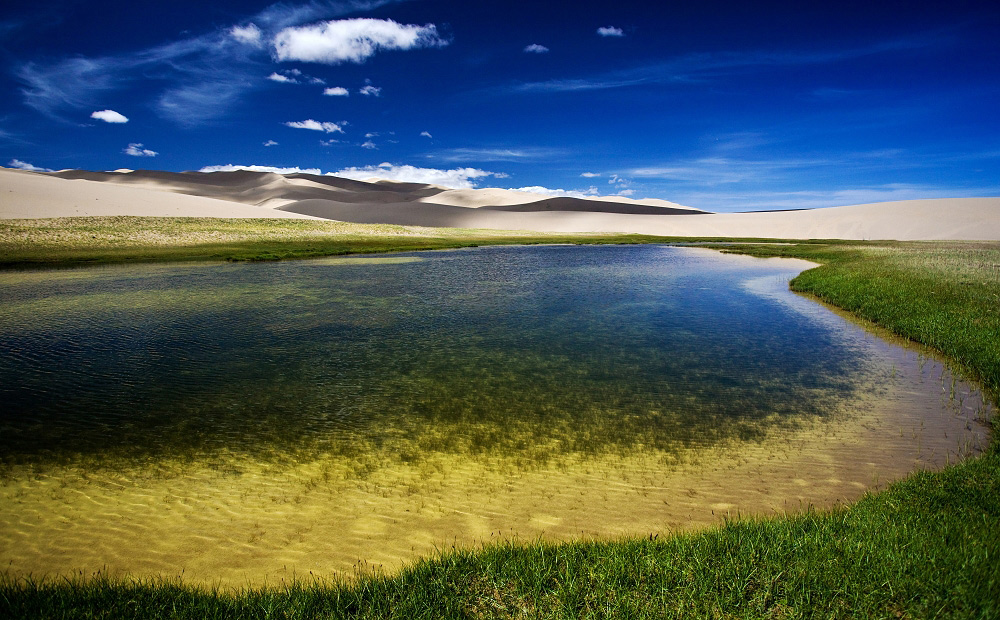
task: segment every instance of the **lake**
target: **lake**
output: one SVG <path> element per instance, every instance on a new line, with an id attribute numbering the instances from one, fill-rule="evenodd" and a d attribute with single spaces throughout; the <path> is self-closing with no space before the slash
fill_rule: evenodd
<path id="1" fill-rule="evenodd" d="M 659 246 L 521 246 L 255 264 L 164 264 L 0 273 L 0 560 L 11 574 L 120 573 L 178 575 L 199 582 L 241 585 L 373 567 L 395 568 L 437 548 L 496 540 L 647 535 L 707 525 L 728 515 L 773 513 L 846 502 L 922 467 L 937 467 L 976 452 L 985 444 L 982 397 L 926 352 L 887 340 L 788 289 L 788 281 L 810 263 L 725 255 L 710 250 Z"/>

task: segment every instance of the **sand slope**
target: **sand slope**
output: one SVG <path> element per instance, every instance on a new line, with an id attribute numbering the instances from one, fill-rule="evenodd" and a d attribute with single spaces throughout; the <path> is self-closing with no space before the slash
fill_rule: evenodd
<path id="1" fill-rule="evenodd" d="M 508 229 L 562 232 L 619 232 L 677 236 L 760 237 L 798 239 L 810 238 L 924 240 L 1000 240 L 1000 198 L 962 198 L 903 201 L 797 211 L 725 214 L 662 214 L 571 211 L 536 211 L 496 208 L 471 208 L 423 203 L 417 208 L 411 203 L 352 204 L 326 200 L 307 200 L 288 204 L 280 209 L 325 218 L 351 222 L 453 227 Z"/>
<path id="2" fill-rule="evenodd" d="M 286 218 L 311 219 L 310 216 L 227 201 L 201 195 L 185 195 L 164 191 L 153 182 L 126 186 L 90 180 L 83 176 L 68 175 L 68 179 L 52 175 L 4 169 L 0 169 L 0 219 L 122 215 L 180 217 L 261 218 Z"/>
<path id="3" fill-rule="evenodd" d="M 358 181 L 331 176 L 240 171 L 210 173 L 146 171 L 118 172 L 69 171 L 42 173 L 0 169 L 0 218 L 24 218 L 108 215 L 325 218 L 350 222 L 562 232 L 619 232 L 682 236 L 928 240 L 1000 240 L 1000 197 L 914 200 L 795 211 L 724 214 L 709 213 L 661 200 L 633 200 L 618 197 L 588 198 L 554 197 L 502 189 L 456 190 L 433 185 L 384 181 Z"/>

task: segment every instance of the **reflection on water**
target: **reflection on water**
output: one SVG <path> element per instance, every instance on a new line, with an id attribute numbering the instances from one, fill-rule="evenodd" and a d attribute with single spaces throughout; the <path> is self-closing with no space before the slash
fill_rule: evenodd
<path id="1" fill-rule="evenodd" d="M 16 573 L 101 568 L 146 573 L 179 571 L 199 579 L 254 580 L 300 571 L 345 570 L 359 559 L 389 566 L 455 540 L 469 544 L 498 535 L 567 537 L 656 531 L 712 521 L 714 511 L 768 511 L 853 497 L 863 488 L 977 449 L 979 396 L 959 384 L 959 398 L 943 398 L 943 368 L 872 336 L 786 289 L 788 279 L 804 267 L 799 261 L 768 261 L 675 247 L 508 247 L 502 248 L 249 265 L 153 266 L 0 274 L 0 443 L 4 480 L 0 510 L 0 559 Z"/>

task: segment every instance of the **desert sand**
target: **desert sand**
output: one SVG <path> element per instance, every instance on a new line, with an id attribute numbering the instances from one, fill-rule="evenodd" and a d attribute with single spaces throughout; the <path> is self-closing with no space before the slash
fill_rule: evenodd
<path id="1" fill-rule="evenodd" d="M 712 213 L 661 200 L 634 200 L 614 197 L 592 198 L 553 197 L 504 189 L 451 189 L 434 185 L 373 180 L 358 181 L 329 176 L 241 171 L 207 173 L 146 171 L 95 172 L 74 170 L 46 173 L 0 169 L 0 219 L 112 215 L 247 218 L 317 218 L 349 222 L 557 232 L 616 232 L 679 236 L 762 237 L 796 239 L 819 238 L 899 240 L 1000 240 L 1000 197 L 912 200 L 804 210 L 745 213 Z"/>
<path id="2" fill-rule="evenodd" d="M 70 180 L 73 176 L 62 178 L 56 175 L 5 169 L 0 169 L 0 219 L 40 218 L 120 215 L 174 217 L 281 218 L 315 219 L 309 216 L 290 212 L 281 212 L 265 207 L 222 200 L 206 195 L 192 194 L 186 195 L 168 191 L 151 179 L 137 183 L 124 185 L 85 180 Z"/>

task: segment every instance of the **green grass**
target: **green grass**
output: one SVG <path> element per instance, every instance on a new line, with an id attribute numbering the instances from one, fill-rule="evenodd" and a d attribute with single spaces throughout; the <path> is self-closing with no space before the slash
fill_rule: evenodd
<path id="1" fill-rule="evenodd" d="M 702 532 L 652 539 L 563 543 L 502 543 L 475 550 L 451 549 L 416 563 L 396 575 L 361 573 L 352 580 L 295 582 L 233 592 L 197 588 L 178 581 L 121 579 L 95 575 L 44 582 L 7 578 L 0 582 L 0 616 L 70 618 L 128 617 L 231 618 L 397 617 L 402 618 L 483 617 L 933 618 L 1000 618 L 1000 452 L 994 442 L 983 455 L 936 472 L 921 472 L 846 507 L 764 520 L 737 520 Z M 726 249 L 759 255 L 803 257 L 823 264 L 796 277 L 792 285 L 903 336 L 941 350 L 981 381 L 996 403 L 1000 371 L 1000 243 L 811 243 L 787 245 L 739 245 Z"/>
<path id="2" fill-rule="evenodd" d="M 609 244 L 660 243 L 680 239 L 636 234 L 569 234 L 471 229 L 434 228 L 305 220 L 132 217 L 114 216 L 24 220 L 0 220 L 0 267 L 65 266 L 133 262 L 198 261 L 265 261 L 351 254 L 397 252 L 508 244 Z"/>

